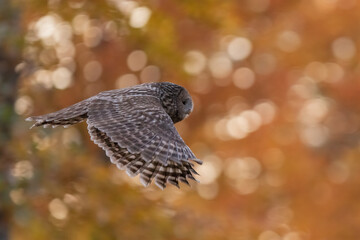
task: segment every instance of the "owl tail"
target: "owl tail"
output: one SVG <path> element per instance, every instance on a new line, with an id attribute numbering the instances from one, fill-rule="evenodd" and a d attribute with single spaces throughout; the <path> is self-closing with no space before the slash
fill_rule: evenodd
<path id="1" fill-rule="evenodd" d="M 66 127 L 69 125 L 75 124 L 80 122 L 86 119 L 87 117 L 88 107 L 90 104 L 90 99 L 86 99 L 86 100 L 80 102 L 63 109 L 60 110 L 56 112 L 50 113 L 45 115 L 29 117 L 24 120 L 29 121 L 35 121 L 35 122 L 30 128 L 30 129 L 37 126 L 44 126 L 44 128 L 52 126 L 53 128 L 58 126 L 60 125 Z"/>

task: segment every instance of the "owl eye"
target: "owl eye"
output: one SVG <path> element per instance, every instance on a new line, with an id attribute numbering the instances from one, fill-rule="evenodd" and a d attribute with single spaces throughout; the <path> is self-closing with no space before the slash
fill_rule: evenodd
<path id="1" fill-rule="evenodd" d="M 182 104 L 185 105 L 188 103 L 188 99 L 184 99 L 186 100 L 182 100 Z"/>

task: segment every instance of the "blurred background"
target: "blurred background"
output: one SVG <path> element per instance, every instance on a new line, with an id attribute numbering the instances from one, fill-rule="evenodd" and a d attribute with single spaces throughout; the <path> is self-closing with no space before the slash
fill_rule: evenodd
<path id="1" fill-rule="evenodd" d="M 173 0 L 113 0 L 99 1 L 77 0 L 0 0 L 0 239 L 236 239 L 257 240 L 360 239 L 360 63 L 359 59 L 360 37 L 360 2 L 356 0 L 226 0 Z M 192 188 L 181 184 L 181 191 L 171 185 L 162 191 L 153 186 L 144 189 L 137 178 L 131 178 L 111 164 L 107 157 L 90 139 L 84 122 L 66 129 L 28 129 L 32 124 L 24 121 L 27 116 L 39 115 L 58 110 L 105 90 L 158 81 L 174 82 L 187 88 L 193 97 L 195 108 L 190 117 L 176 126 L 185 141 L 204 164 L 198 168 L 200 184 L 192 182 Z"/>

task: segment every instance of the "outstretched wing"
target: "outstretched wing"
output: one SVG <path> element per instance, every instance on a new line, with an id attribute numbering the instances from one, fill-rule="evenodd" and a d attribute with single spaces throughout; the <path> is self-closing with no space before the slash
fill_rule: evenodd
<path id="1" fill-rule="evenodd" d="M 105 150 L 112 162 L 116 164 L 121 169 L 125 169 L 130 176 L 134 176 L 140 173 L 140 180 L 146 187 L 154 177 L 156 185 L 163 189 L 168 181 L 178 187 L 178 180 L 188 183 L 186 178 L 196 179 L 191 175 L 196 172 L 192 167 L 191 159 L 199 164 L 203 163 L 196 158 L 190 149 L 184 142 L 178 133 L 169 115 L 164 111 L 158 98 L 146 95 L 142 96 L 125 96 L 117 98 L 102 98 L 100 94 L 98 98 L 93 101 L 89 107 L 87 124 L 89 132 L 93 141 Z"/>
<path id="2" fill-rule="evenodd" d="M 41 126 L 43 125 L 44 127 L 51 126 L 55 127 L 61 125 L 65 126 L 75 124 L 84 120 L 87 118 L 88 108 L 93 98 L 89 98 L 87 99 L 82 101 L 68 107 L 62 109 L 58 111 L 44 115 L 38 116 L 29 117 L 25 120 L 28 121 L 35 121 L 35 122 L 31 127 Z"/>

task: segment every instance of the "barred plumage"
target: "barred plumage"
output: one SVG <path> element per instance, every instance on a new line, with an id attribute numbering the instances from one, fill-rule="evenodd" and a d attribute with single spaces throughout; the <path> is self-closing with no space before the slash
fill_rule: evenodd
<path id="1" fill-rule="evenodd" d="M 116 164 L 118 168 L 126 170 L 127 174 L 132 177 L 140 174 L 140 181 L 144 186 L 148 186 L 154 178 L 155 185 L 164 190 L 167 182 L 179 187 L 179 181 L 189 185 L 188 178 L 197 181 L 192 174 L 197 174 L 190 160 L 199 164 L 203 163 L 195 157 L 195 156 L 179 135 L 173 124 L 182 120 L 190 114 L 193 108 L 193 104 L 190 95 L 183 87 L 170 83 L 151 83 L 118 90 L 106 91 L 56 112 L 41 116 L 31 117 L 25 120 L 36 122 L 33 126 L 46 126 L 71 125 L 82 121 L 86 119 L 91 140 L 104 150 L 112 163 Z"/>

